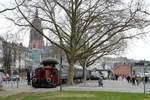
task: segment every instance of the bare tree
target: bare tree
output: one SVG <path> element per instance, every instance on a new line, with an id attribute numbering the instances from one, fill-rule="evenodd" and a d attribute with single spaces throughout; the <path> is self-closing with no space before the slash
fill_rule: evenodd
<path id="1" fill-rule="evenodd" d="M 137 33 L 132 34 L 128 32 L 128 30 L 135 29 L 142 29 L 150 24 L 148 18 L 149 13 L 144 10 L 143 2 L 139 0 L 131 0 L 127 3 L 120 0 L 42 0 L 34 1 L 34 0 L 29 3 L 26 2 L 26 0 L 18 0 L 20 1 L 15 0 L 17 5 L 17 11 L 20 13 L 16 13 L 17 19 L 9 18 L 11 20 L 17 25 L 21 26 L 32 27 L 41 34 L 48 40 L 53 44 L 60 48 L 65 52 L 69 65 L 70 65 L 68 78 L 67 85 L 73 84 L 73 67 L 76 62 L 88 57 L 88 58 L 93 55 L 99 56 L 108 53 L 117 47 L 118 48 L 120 47 L 116 46 L 124 41 L 124 40 L 133 38 L 134 37 L 139 36 L 144 33 L 141 31 Z M 46 30 L 46 33 L 43 33 L 32 24 L 33 13 L 31 13 L 36 7 L 39 11 L 38 16 L 34 16 L 41 20 L 43 25 L 43 30 Z M 88 46 L 87 48 L 83 49 L 87 44 Z M 51 34 L 51 37 L 50 37 L 46 34 Z M 58 41 L 62 41 L 61 45 Z M 19 5 L 23 3 L 20 7 Z"/>
<path id="2" fill-rule="evenodd" d="M 80 65 L 83 67 L 83 82 L 87 81 L 86 80 L 86 68 L 90 66 L 94 63 L 95 63 L 96 60 L 100 59 L 100 58 L 105 56 L 108 55 L 118 55 L 124 51 L 127 46 L 126 42 L 127 44 L 127 41 L 123 40 L 119 43 L 118 43 L 112 47 L 111 47 L 107 49 L 104 50 L 106 51 L 102 51 L 102 54 L 101 52 L 99 53 L 94 54 L 93 56 L 91 51 L 91 55 L 88 56 L 81 60 L 79 60 Z M 102 65 L 103 69 L 105 69 L 105 65 L 106 63 L 107 62 L 103 61 L 101 67 Z"/>
<path id="3" fill-rule="evenodd" d="M 13 52 L 13 47 L 12 49 L 11 43 L 4 41 L 3 42 L 3 61 L 4 63 L 3 68 L 5 72 L 6 73 L 10 75 L 11 75 L 11 63 L 13 60 L 12 56 Z"/>
<path id="4" fill-rule="evenodd" d="M 0 8 L 0 13 L 4 13 L 5 12 L 14 10 L 18 7 L 17 6 L 21 6 L 23 3 L 22 1 L 22 3 L 16 6 L 14 6 L 13 4 L 13 7 L 11 7 L 7 8 L 6 5 L 0 4 L 1 10 Z M 28 0 L 28 1 L 29 1 L 30 0 Z"/>

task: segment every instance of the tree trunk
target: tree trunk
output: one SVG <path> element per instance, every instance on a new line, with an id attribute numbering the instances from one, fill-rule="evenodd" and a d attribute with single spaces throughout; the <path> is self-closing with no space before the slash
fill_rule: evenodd
<path id="1" fill-rule="evenodd" d="M 73 72 L 73 68 L 74 64 L 73 61 L 70 61 L 69 64 L 69 69 L 68 76 L 67 85 L 73 85 L 73 77 L 74 73 Z"/>
<path id="2" fill-rule="evenodd" d="M 86 81 L 86 63 L 85 66 L 83 68 L 83 83 L 87 82 Z"/>

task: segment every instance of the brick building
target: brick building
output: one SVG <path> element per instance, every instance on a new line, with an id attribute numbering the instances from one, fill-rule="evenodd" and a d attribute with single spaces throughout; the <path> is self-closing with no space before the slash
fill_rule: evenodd
<path id="1" fill-rule="evenodd" d="M 131 75 L 131 66 L 127 64 L 117 63 L 115 65 L 114 63 L 114 68 L 112 72 L 114 74 L 120 74 Z"/>

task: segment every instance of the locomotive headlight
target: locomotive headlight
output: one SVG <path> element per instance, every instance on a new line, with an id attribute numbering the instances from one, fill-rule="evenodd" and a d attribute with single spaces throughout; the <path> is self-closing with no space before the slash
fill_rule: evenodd
<path id="1" fill-rule="evenodd" d="M 51 78 L 49 78 L 48 77 L 47 82 L 51 82 Z"/>

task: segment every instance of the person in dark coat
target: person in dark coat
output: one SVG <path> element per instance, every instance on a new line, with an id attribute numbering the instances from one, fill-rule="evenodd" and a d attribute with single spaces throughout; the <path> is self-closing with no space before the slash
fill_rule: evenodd
<path id="1" fill-rule="evenodd" d="M 129 84 L 130 80 L 130 76 L 126 76 L 128 77 L 126 78 Z"/>
<path id="2" fill-rule="evenodd" d="M 119 76 L 120 75 L 115 74 L 116 80 L 118 80 Z"/>
<path id="3" fill-rule="evenodd" d="M 99 87 L 103 87 L 103 84 L 101 76 L 98 81 Z"/>
<path id="4" fill-rule="evenodd" d="M 145 77 L 145 83 L 149 82 L 148 81 L 148 77 L 146 75 Z"/>
<path id="5" fill-rule="evenodd" d="M 30 72 L 28 70 L 27 75 L 27 80 L 29 86 L 30 84 L 31 79 L 30 76 Z"/>
<path id="6" fill-rule="evenodd" d="M 135 77 L 132 77 L 132 84 L 135 85 Z"/>

